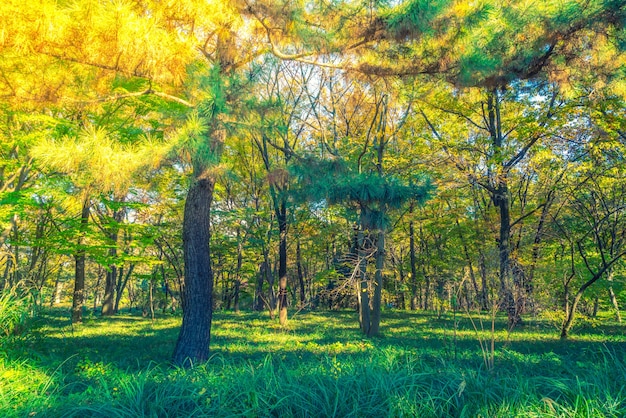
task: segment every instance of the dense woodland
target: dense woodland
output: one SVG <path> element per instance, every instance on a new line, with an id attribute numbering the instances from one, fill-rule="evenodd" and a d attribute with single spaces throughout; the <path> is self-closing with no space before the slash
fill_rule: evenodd
<path id="1" fill-rule="evenodd" d="M 618 321 L 626 298 L 626 9 L 624 0 L 508 1 L 392 1 L 139 0 L 7 1 L 0 8 L 0 293 L 26 296 L 34 307 L 70 305 L 72 322 L 80 324 L 86 311 L 106 316 L 125 310 L 142 310 L 147 317 L 158 312 L 183 312 L 183 322 L 174 356 L 176 364 L 207 359 L 213 310 L 260 310 L 284 324 L 294 311 L 318 309 L 354 309 L 363 335 L 374 336 L 385 329 L 380 320 L 388 309 L 504 313 L 511 329 L 530 316 L 548 314 L 558 319 L 561 338 L 567 338 L 577 317 L 609 310 Z"/>

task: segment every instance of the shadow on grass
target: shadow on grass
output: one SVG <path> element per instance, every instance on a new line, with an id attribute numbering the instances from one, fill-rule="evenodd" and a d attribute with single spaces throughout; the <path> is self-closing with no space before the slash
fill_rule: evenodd
<path id="1" fill-rule="evenodd" d="M 408 356 L 433 365 L 453 362 L 477 368 L 485 367 L 484 357 L 490 355 L 491 337 L 495 338 L 495 364 L 501 368 L 534 375 L 547 367 L 576 367 L 577 363 L 592 362 L 598 352 L 609 351 L 623 356 L 626 350 L 626 339 L 623 326 L 611 325 L 584 330 L 586 336 L 609 336 L 603 341 L 592 339 L 587 341 L 574 336 L 568 341 L 559 341 L 555 328 L 547 322 L 534 321 L 507 334 L 505 318 L 496 318 L 496 334 L 475 330 L 467 317 L 418 312 L 390 311 L 384 313 L 380 337 L 366 338 L 359 332 L 357 314 L 353 311 L 328 311 L 306 312 L 295 315 L 284 329 L 268 319 L 267 314 L 250 312 L 240 313 L 217 311 L 214 316 L 211 345 L 211 353 L 216 361 L 235 366 L 261 362 L 268 355 L 277 355 L 286 363 L 295 365 L 305 362 L 320 362 L 329 357 L 348 358 L 357 363 L 371 360 L 373 354 L 382 352 L 389 357 Z M 150 364 L 168 365 L 178 334 L 180 317 L 168 315 L 157 317 L 154 323 L 138 314 L 126 314 L 109 317 L 87 317 L 84 324 L 71 326 L 63 310 L 52 310 L 44 313 L 33 328 L 34 338 L 26 341 L 26 351 L 44 367 L 62 367 L 62 371 L 72 373 L 81 361 L 96 364 L 108 364 L 118 369 L 130 372 L 142 370 Z M 486 329 L 491 324 L 483 322 Z"/>

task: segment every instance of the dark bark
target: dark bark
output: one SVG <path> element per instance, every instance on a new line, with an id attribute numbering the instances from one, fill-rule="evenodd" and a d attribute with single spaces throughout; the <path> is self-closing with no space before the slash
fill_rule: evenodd
<path id="1" fill-rule="evenodd" d="M 488 296 L 488 285 L 487 268 L 484 253 L 480 248 L 479 250 L 479 268 L 481 279 L 480 301 L 481 305 L 481 309 L 485 311 L 488 310 L 489 299 Z"/>
<path id="2" fill-rule="evenodd" d="M 117 266 L 113 265 L 109 265 L 109 269 L 106 273 L 105 284 L 105 289 L 102 307 L 102 316 L 109 316 L 115 314 L 114 307 L 114 297 L 117 280 L 118 271 Z M 114 257 L 116 256 L 116 249 L 113 248 L 109 250 L 109 256 Z"/>
<path id="3" fill-rule="evenodd" d="M 501 179 L 501 183 L 498 187 L 494 200 L 498 208 L 500 216 L 500 222 L 499 229 L 500 229 L 498 246 L 499 254 L 500 303 L 502 309 L 506 310 L 510 329 L 519 323 L 521 319 L 516 304 L 511 285 L 512 278 L 510 260 L 510 206 L 508 194 L 508 188 L 505 181 Z"/>
<path id="4" fill-rule="evenodd" d="M 242 239 L 240 235 L 240 231 L 238 228 L 237 233 L 238 238 L 237 255 L 237 261 L 236 274 L 233 293 L 233 305 L 235 313 L 240 311 L 239 301 L 240 299 L 241 275 L 241 272 L 243 260 L 243 244 Z"/>
<path id="5" fill-rule="evenodd" d="M 285 201 L 282 199 L 276 214 L 279 228 L 279 269 L 278 267 L 279 281 L 278 303 L 279 311 L 279 321 L 282 326 L 286 325 L 287 319 L 288 300 L 287 283 L 287 214 Z"/>
<path id="6" fill-rule="evenodd" d="M 626 252 L 620 253 L 610 260 L 602 263 L 604 264 L 597 272 L 593 272 L 588 264 L 586 259 L 581 249 L 579 247 L 581 255 L 582 255 L 589 270 L 592 274 L 592 277 L 587 281 L 581 285 L 574 296 L 570 306 L 566 310 L 566 317 L 562 325 L 560 335 L 561 339 L 567 339 L 575 318 L 577 307 L 585 291 L 602 277 L 614 264 L 625 256 L 626 256 Z"/>
<path id="7" fill-rule="evenodd" d="M 367 260 L 366 255 L 367 255 L 365 235 L 364 231 L 361 228 L 358 232 L 358 241 L 357 280 L 357 298 L 358 302 L 360 327 L 363 334 L 369 335 L 371 323 L 370 314 L 369 285 L 366 272 Z"/>
<path id="8" fill-rule="evenodd" d="M 208 360 L 212 314 L 213 271 L 211 267 L 210 248 L 210 212 L 214 187 L 214 179 L 204 174 L 196 178 L 190 186 L 185 204 L 183 223 L 184 279 L 183 291 L 185 303 L 183 314 L 183 319 L 173 356 L 173 364 L 188 367 Z"/>
<path id="9" fill-rule="evenodd" d="M 415 245 L 415 239 L 414 222 L 412 218 L 414 205 L 412 202 L 410 208 L 410 212 L 411 219 L 409 223 L 409 232 L 410 260 L 411 274 L 410 283 L 411 295 L 410 310 L 416 310 L 418 306 L 418 292 L 417 269 L 417 265 Z"/>
<path id="10" fill-rule="evenodd" d="M 608 275 L 607 280 L 609 283 L 609 298 L 612 305 L 615 311 L 615 318 L 618 323 L 622 322 L 619 305 L 616 295 L 613 288 L 614 274 L 612 270 Z"/>
<path id="11" fill-rule="evenodd" d="M 422 300 L 423 304 L 422 309 L 427 311 L 430 307 L 431 297 L 431 276 L 427 270 L 426 263 L 422 263 L 422 271 L 424 278 L 424 292 Z M 425 259 L 432 259 L 428 253 L 429 251 L 427 242 L 424 236 L 424 234 L 421 224 L 419 230 L 420 234 L 420 238 L 421 252 L 425 254 Z"/>
<path id="12" fill-rule="evenodd" d="M 267 275 L 268 266 L 266 261 L 264 261 L 259 265 L 259 270 L 257 276 L 257 281 L 255 289 L 255 296 L 254 311 L 263 311 L 265 304 L 263 294 L 263 284 Z"/>
<path id="13" fill-rule="evenodd" d="M 118 279 L 116 285 L 115 292 L 114 311 L 116 314 L 119 310 L 119 305 L 124 291 L 134 270 L 136 264 L 130 264 L 128 270 L 124 273 L 123 267 L 118 269 Z"/>
<path id="14" fill-rule="evenodd" d="M 300 307 L 304 307 L 306 302 L 306 291 L 304 275 L 302 263 L 302 259 L 301 250 L 300 240 L 298 238 L 296 248 L 296 261 L 299 287 Z"/>
<path id="15" fill-rule="evenodd" d="M 117 312 L 115 300 L 118 283 L 117 283 L 121 275 L 116 264 L 115 264 L 117 257 L 117 247 L 119 231 L 118 224 L 120 224 L 123 219 L 124 214 L 123 210 L 117 210 L 113 212 L 113 225 L 108 230 L 108 236 L 111 247 L 109 250 L 109 256 L 112 262 L 109 266 L 106 276 L 105 287 L 102 309 L 102 315 L 105 316 L 112 315 Z"/>
<path id="16" fill-rule="evenodd" d="M 535 233 L 532 250 L 531 261 L 524 285 L 525 298 L 524 302 L 532 301 L 532 296 L 534 292 L 534 277 L 540 254 L 540 249 L 547 217 L 555 195 L 554 191 L 549 191 L 546 201 L 543 207 Z M 521 307 L 525 312 L 528 308 L 525 304 Z"/>
<path id="17" fill-rule="evenodd" d="M 468 271 L 473 290 L 475 295 L 480 296 L 480 291 L 479 291 L 475 273 L 474 267 L 465 238 L 459 228 L 459 237 L 463 247 L 463 252 L 468 265 Z M 469 293 L 466 290 L 465 294 L 467 299 L 467 309 L 469 310 L 474 301 L 470 301 Z M 460 229 L 460 225 L 458 219 L 456 220 L 456 224 Z"/>
<path id="18" fill-rule="evenodd" d="M 378 335 L 379 331 L 381 316 L 381 312 L 383 281 L 383 272 L 385 256 L 385 239 L 384 232 L 382 229 L 378 231 L 376 246 L 377 244 L 376 253 L 376 268 L 374 280 L 374 289 L 372 302 L 371 319 L 371 325 L 367 336 L 374 336 Z"/>
<path id="19" fill-rule="evenodd" d="M 75 255 L 75 276 L 72 309 L 72 323 L 82 323 L 82 313 L 85 295 L 85 274 L 86 252 L 84 246 L 84 238 L 89 220 L 90 210 L 90 203 L 88 198 L 84 200 L 81 213 L 79 229 L 79 236 L 77 242 L 77 249 Z"/>
<path id="20" fill-rule="evenodd" d="M 510 259 L 511 220 L 510 211 L 510 195 L 506 168 L 503 163 L 502 171 L 497 174 L 496 185 L 491 191 L 494 204 L 498 209 L 500 221 L 499 226 L 499 238 L 498 242 L 499 260 L 500 302 L 500 307 L 507 312 L 509 328 L 513 327 L 520 322 L 521 318 L 517 308 L 512 288 L 512 277 Z M 499 99 L 497 89 L 488 94 L 487 108 L 488 112 L 488 125 L 496 160 L 501 160 L 503 141 Z"/>

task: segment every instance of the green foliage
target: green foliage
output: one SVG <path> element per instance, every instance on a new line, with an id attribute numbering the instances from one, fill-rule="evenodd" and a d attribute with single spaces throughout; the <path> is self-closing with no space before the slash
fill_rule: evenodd
<path id="1" fill-rule="evenodd" d="M 130 315 L 91 320 L 74 329 L 56 312 L 47 315 L 21 358 L 0 358 L 0 413 L 7 418 L 39 414 L 47 417 L 226 416 L 422 416 L 427 417 L 522 416 L 623 416 L 626 411 L 623 376 L 626 371 L 623 326 L 613 325 L 583 330 L 579 340 L 563 343 L 555 339 L 550 324 L 537 321 L 507 336 L 505 318 L 496 318 L 496 367 L 490 371 L 483 369 L 479 343 L 468 319 L 399 312 L 389 312 L 387 333 L 378 339 L 364 340 L 354 325 L 354 312 L 321 312 L 296 315 L 286 330 L 257 314 L 216 313 L 212 356 L 208 363 L 189 370 L 168 367 L 169 352 L 176 335 L 179 317 L 160 317 L 154 322 Z M 457 340 L 450 338 L 456 322 Z"/>
<path id="2" fill-rule="evenodd" d="M 299 188 L 292 193 L 298 198 L 318 202 L 325 199 L 329 205 L 344 204 L 369 211 L 370 215 L 380 217 L 372 220 L 371 225 L 382 225 L 387 223 L 387 210 L 392 209 L 397 209 L 407 202 L 412 201 L 422 204 L 428 197 L 433 187 L 429 179 L 425 176 L 416 176 L 409 182 L 391 175 L 383 176 L 373 173 L 356 173 L 350 170 L 344 162 L 336 160 L 324 161 L 309 159 L 303 164 L 295 165 L 291 167 L 293 175 L 298 179 Z"/>
<path id="3" fill-rule="evenodd" d="M 6 289 L 0 293 L 0 338 L 18 334 L 24 332 L 29 318 L 31 317 L 32 310 L 30 297 L 27 295 L 21 295 L 18 289 L 13 288 L 11 289 Z"/>

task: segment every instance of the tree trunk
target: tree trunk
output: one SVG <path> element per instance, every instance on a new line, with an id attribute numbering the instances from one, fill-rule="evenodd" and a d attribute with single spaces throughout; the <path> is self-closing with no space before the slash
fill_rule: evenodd
<path id="1" fill-rule="evenodd" d="M 507 312 L 509 328 L 513 328 L 521 319 L 517 309 L 511 283 L 513 279 L 510 261 L 510 243 L 511 229 L 510 206 L 510 195 L 506 168 L 502 166 L 501 171 L 497 173 L 495 189 L 490 189 L 494 204 L 498 209 L 500 219 L 498 244 L 499 258 L 500 302 L 500 307 Z M 502 152 L 503 140 L 498 91 L 494 90 L 488 94 L 487 108 L 488 114 L 488 125 L 496 160 L 502 160 Z"/>
<path id="2" fill-rule="evenodd" d="M 383 272 L 385 256 L 385 237 L 384 232 L 381 228 L 378 232 L 376 255 L 376 270 L 374 280 L 374 291 L 372 303 L 371 324 L 368 334 L 369 337 L 378 335 L 379 331 L 381 316 L 381 309 L 383 282 Z"/>
<path id="3" fill-rule="evenodd" d="M 105 290 L 102 308 L 102 316 L 110 316 L 117 312 L 117 307 L 115 302 L 116 292 L 118 284 L 117 282 L 121 279 L 121 274 L 118 270 L 116 262 L 117 256 L 117 247 L 119 231 L 118 225 L 122 222 L 124 214 L 124 210 L 115 210 L 112 217 L 113 225 L 108 229 L 111 248 L 109 250 L 109 256 L 111 260 L 111 263 L 107 272 L 105 284 Z"/>
<path id="4" fill-rule="evenodd" d="M 237 251 L 237 261 L 236 274 L 234 288 L 234 299 L 233 303 L 235 313 L 240 311 L 239 301 L 240 297 L 241 277 L 241 272 L 243 260 L 243 244 L 242 239 L 240 236 L 240 231 L 238 228 L 237 233 L 238 242 Z"/>
<path id="5" fill-rule="evenodd" d="M 581 298 L 585 291 L 603 276 L 611 267 L 615 263 L 625 256 L 626 256 L 626 250 L 614 256 L 611 260 L 603 262 L 603 266 L 596 272 L 593 275 L 587 282 L 580 286 L 573 299 L 570 306 L 566 306 L 565 312 L 566 316 L 561 328 L 561 339 L 567 339 L 570 331 L 573 324 L 578 303 L 579 303 Z M 582 256 L 582 249 L 579 248 Z M 592 270 L 588 267 L 590 271 Z"/>
<path id="6" fill-rule="evenodd" d="M 615 318 L 618 323 L 622 323 L 621 316 L 619 306 L 615 293 L 613 289 L 613 286 L 614 274 L 612 270 L 608 275 L 607 280 L 609 283 L 609 297 L 612 305 L 615 311 Z"/>
<path id="7" fill-rule="evenodd" d="M 306 291 L 304 275 L 302 264 L 300 239 L 298 239 L 296 244 L 296 257 L 297 271 L 299 286 L 300 308 L 305 307 L 306 297 Z"/>
<path id="8" fill-rule="evenodd" d="M 116 285 L 114 306 L 113 310 L 116 314 L 119 310 L 119 305 L 124 291 L 135 268 L 135 264 L 130 264 L 127 271 L 123 275 L 123 268 L 118 269 L 118 279 Z"/>
<path id="9" fill-rule="evenodd" d="M 85 283 L 85 274 L 86 252 L 84 246 L 84 239 L 86 232 L 86 228 L 89 220 L 90 210 L 90 205 L 89 198 L 85 198 L 82 207 L 79 230 L 79 236 L 77 242 L 77 249 L 75 255 L 75 277 L 73 297 L 72 308 L 72 323 L 82 323 L 82 313 L 84 301 Z"/>
<path id="10" fill-rule="evenodd" d="M 183 319 L 173 356 L 173 362 L 179 366 L 189 367 L 208 360 L 212 314 L 212 304 L 213 274 L 210 255 L 210 212 L 215 180 L 205 173 L 195 178 L 189 189 L 184 209 L 183 228 L 184 276 L 183 292 L 185 303 L 183 314 Z"/>
<path id="11" fill-rule="evenodd" d="M 357 278 L 358 282 L 357 289 L 357 298 L 358 302 L 360 327 L 363 334 L 369 335 L 371 322 L 370 317 L 370 306 L 369 289 L 366 270 L 367 263 L 364 232 L 361 228 L 358 232 L 358 243 Z"/>
<path id="12" fill-rule="evenodd" d="M 500 290 L 500 305 L 507 313 L 509 328 L 512 328 L 520 322 L 520 317 L 516 305 L 511 283 L 512 279 L 512 273 L 510 263 L 510 234 L 511 230 L 510 223 L 510 214 L 509 193 L 507 185 L 504 179 L 501 179 L 494 200 L 499 210 L 500 216 L 500 230 L 498 247 L 499 253 L 499 268 Z"/>
<path id="13" fill-rule="evenodd" d="M 279 229 L 279 267 L 278 271 L 279 275 L 279 290 L 278 294 L 279 320 L 281 326 L 286 325 L 287 319 L 288 298 L 287 285 L 287 221 L 286 204 L 283 198 L 281 201 L 280 208 L 277 212 L 277 218 Z"/>
<path id="14" fill-rule="evenodd" d="M 582 296 L 583 292 L 578 291 L 570 305 L 568 301 L 565 315 L 566 313 L 565 319 L 562 325 L 561 330 L 560 337 L 563 341 L 569 337 L 569 333 L 573 324 L 578 304 Z"/>
<path id="15" fill-rule="evenodd" d="M 56 304 L 58 304 L 61 302 L 63 290 L 65 283 L 61 281 L 58 275 L 57 274 L 57 278 L 55 280 L 55 284 L 54 289 L 50 302 L 50 307 L 52 307 Z"/>
<path id="16" fill-rule="evenodd" d="M 150 280 L 149 285 L 149 307 L 150 317 L 153 324 L 155 319 L 154 304 L 154 294 L 153 294 L 155 278 L 154 275 L 153 276 Z"/>
<path id="17" fill-rule="evenodd" d="M 264 301 L 263 292 L 263 287 L 264 279 L 267 275 L 266 271 L 268 268 L 267 262 L 263 261 L 260 265 L 257 277 L 257 280 L 255 288 L 255 296 L 254 311 L 262 311 L 265 305 Z"/>
<path id="18" fill-rule="evenodd" d="M 106 273 L 105 285 L 105 289 L 102 307 L 102 316 L 109 316 L 114 314 L 114 298 L 117 280 L 118 268 L 114 265 L 110 265 L 109 269 Z M 109 256 L 116 257 L 116 248 L 109 249 Z"/>
<path id="19" fill-rule="evenodd" d="M 413 311 L 417 309 L 418 305 L 418 292 L 417 269 L 417 264 L 415 246 L 415 241 L 414 222 L 412 218 L 414 203 L 411 203 L 409 214 L 410 212 L 411 219 L 409 223 L 409 234 L 410 256 L 410 261 L 411 273 L 410 284 L 411 294 L 410 309 Z"/>

